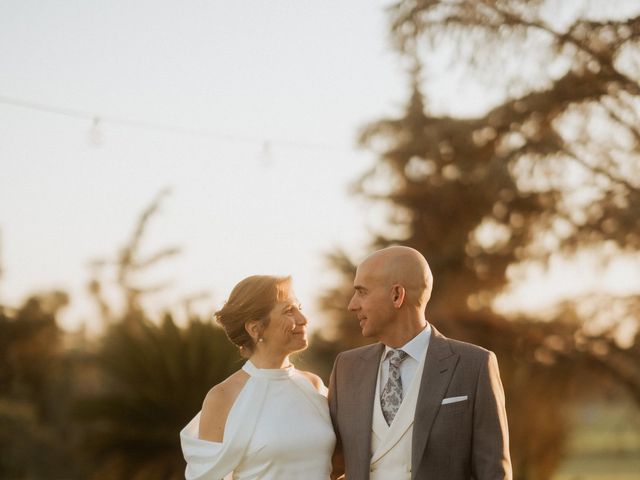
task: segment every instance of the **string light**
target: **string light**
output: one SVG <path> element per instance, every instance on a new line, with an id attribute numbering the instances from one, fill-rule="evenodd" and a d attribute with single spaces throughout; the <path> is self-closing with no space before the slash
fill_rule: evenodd
<path id="1" fill-rule="evenodd" d="M 225 134 L 209 130 L 185 127 L 157 122 L 143 121 L 117 117 L 99 115 L 94 112 L 78 109 L 57 106 L 4 96 L 0 95 L 0 104 L 12 106 L 72 118 L 88 120 L 92 123 L 89 132 L 89 142 L 96 147 L 103 143 L 103 132 L 101 127 L 106 124 L 110 124 L 151 131 L 207 138 L 228 142 L 248 144 L 253 144 L 262 148 L 263 158 L 269 159 L 272 147 L 312 150 L 320 151 L 351 152 L 350 148 L 332 145 L 283 139 L 276 140 L 245 136 Z"/>
<path id="2" fill-rule="evenodd" d="M 88 133 L 88 137 L 89 143 L 93 146 L 98 147 L 102 145 L 103 141 L 103 134 L 101 128 L 101 119 L 98 117 L 94 117 L 92 123 L 91 127 Z"/>

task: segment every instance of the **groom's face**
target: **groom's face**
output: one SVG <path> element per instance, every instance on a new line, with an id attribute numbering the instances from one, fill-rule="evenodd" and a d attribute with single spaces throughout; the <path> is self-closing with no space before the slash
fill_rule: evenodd
<path id="1" fill-rule="evenodd" d="M 358 267 L 354 283 L 354 294 L 347 308 L 356 314 L 363 336 L 381 339 L 389 329 L 393 329 L 393 316 L 394 312 L 391 293 L 385 278 L 379 273 L 381 269 L 375 264 L 378 262 L 366 261 Z"/>

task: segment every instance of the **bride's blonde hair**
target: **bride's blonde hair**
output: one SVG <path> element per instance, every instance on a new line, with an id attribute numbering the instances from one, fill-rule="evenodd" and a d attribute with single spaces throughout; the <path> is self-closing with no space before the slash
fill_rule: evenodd
<path id="1" fill-rule="evenodd" d="M 239 282 L 233 289 L 228 299 L 222 308 L 214 313 L 215 320 L 222 326 L 231 342 L 238 346 L 242 355 L 246 357 L 250 356 L 255 349 L 256 344 L 245 328 L 246 323 L 252 321 L 259 321 L 263 329 L 269 324 L 269 315 L 277 303 L 287 298 L 291 284 L 291 276 L 283 277 L 261 275 L 255 275 L 246 278 Z"/>

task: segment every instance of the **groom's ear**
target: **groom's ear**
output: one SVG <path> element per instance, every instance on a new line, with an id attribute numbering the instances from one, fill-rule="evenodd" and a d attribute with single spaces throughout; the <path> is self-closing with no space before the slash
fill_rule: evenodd
<path id="1" fill-rule="evenodd" d="M 406 290 L 401 284 L 396 284 L 392 286 L 391 295 L 394 308 L 399 308 L 403 305 L 405 298 L 406 294 Z"/>

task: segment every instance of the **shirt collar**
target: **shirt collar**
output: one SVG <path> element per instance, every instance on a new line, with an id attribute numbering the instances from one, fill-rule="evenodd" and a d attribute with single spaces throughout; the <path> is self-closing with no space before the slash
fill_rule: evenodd
<path id="1" fill-rule="evenodd" d="M 418 334 L 405 344 L 400 349 L 407 353 L 410 357 L 419 362 L 421 361 L 428 346 L 430 339 L 432 329 L 430 324 L 427 323 L 426 327 Z M 388 352 L 395 349 L 385 345 L 385 350 L 382 359 L 386 359 Z"/>

